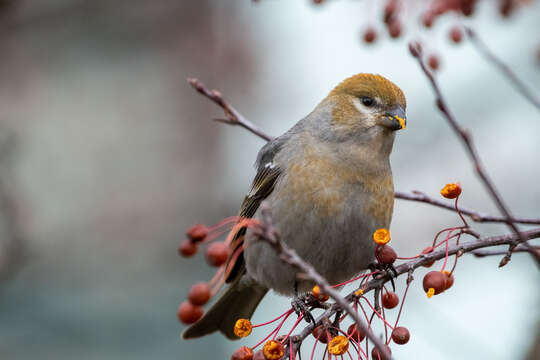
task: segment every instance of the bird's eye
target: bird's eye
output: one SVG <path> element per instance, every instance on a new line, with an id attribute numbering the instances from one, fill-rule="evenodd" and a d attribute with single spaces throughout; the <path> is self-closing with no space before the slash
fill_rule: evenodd
<path id="1" fill-rule="evenodd" d="M 362 97 L 361 100 L 364 105 L 369 107 L 373 105 L 374 104 L 374 100 L 372 98 L 368 97 Z"/>

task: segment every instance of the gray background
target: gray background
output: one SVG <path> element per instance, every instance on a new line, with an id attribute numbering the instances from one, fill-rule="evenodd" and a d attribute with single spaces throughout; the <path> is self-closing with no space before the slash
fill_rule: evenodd
<path id="1" fill-rule="evenodd" d="M 18 210 L 18 220 L 24 240 L 24 257 L 0 283 L 0 359 L 225 359 L 238 345 L 254 345 L 262 333 L 233 344 L 216 335 L 187 343 L 178 337 L 183 328 L 176 319 L 176 309 L 193 282 L 210 279 L 212 273 L 200 256 L 189 260 L 179 259 L 175 250 L 188 225 L 199 222 L 211 224 L 235 213 L 255 171 L 251 167 L 262 141 L 244 130 L 211 123 L 210 118 L 220 116 L 222 111 L 190 89 L 184 78 L 194 76 L 222 92 L 239 111 L 272 134 L 280 134 L 305 115 L 343 78 L 359 72 L 376 72 L 389 77 L 403 89 L 408 99 L 408 129 L 399 133 L 391 159 L 398 191 L 420 189 L 435 196 L 446 182 L 462 181 L 462 205 L 493 213 L 497 211 L 473 172 L 466 153 L 434 106 L 430 87 L 406 49 L 406 40 L 383 40 L 370 47 L 362 44 L 360 31 L 370 22 L 380 27 L 379 15 L 373 1 L 333 1 L 318 8 L 305 1 L 171 1 L 103 1 L 52 0 L 0 2 L 0 132 L 14 141 L 12 160 L 1 172 Z M 522 359 L 534 340 L 539 314 L 539 275 L 529 257 L 518 253 L 506 268 L 497 269 L 498 258 L 480 260 L 465 256 L 457 268 L 454 288 L 428 301 L 420 287 L 423 271 L 417 272 L 401 321 L 412 333 L 410 344 L 392 349 L 397 359 Z M 408 8 L 407 39 L 418 36 L 443 57 L 443 69 L 437 76 L 458 119 L 474 133 L 479 152 L 503 197 L 516 215 L 540 217 L 539 114 L 470 45 L 452 46 L 447 39 L 448 28 L 462 20 L 448 15 L 427 32 L 417 27 L 416 8 Z M 503 22 L 490 2 L 483 1 L 472 23 L 491 48 L 539 95 L 540 78 L 535 53 L 538 42 L 540 8 L 538 1 Z M 425 247 L 438 229 L 459 223 L 455 214 L 420 204 L 397 201 L 392 229 L 394 249 L 407 257 Z M 255 314 L 256 323 L 285 311 L 289 300 L 270 295 Z M 473 225 L 487 235 L 507 232 L 505 226 Z M 9 227 L 4 224 L 2 230 L 9 239 Z"/>

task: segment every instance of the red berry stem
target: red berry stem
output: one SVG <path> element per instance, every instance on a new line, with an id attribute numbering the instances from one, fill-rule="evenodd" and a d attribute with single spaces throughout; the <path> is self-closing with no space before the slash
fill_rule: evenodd
<path id="1" fill-rule="evenodd" d="M 395 322 L 394 327 L 395 329 L 398 325 L 399 321 L 402 311 L 405 301 L 411 281 L 407 281 L 407 283 L 405 291 L 401 302 L 399 311 Z M 390 341 L 390 339 L 387 340 L 387 346 Z"/>

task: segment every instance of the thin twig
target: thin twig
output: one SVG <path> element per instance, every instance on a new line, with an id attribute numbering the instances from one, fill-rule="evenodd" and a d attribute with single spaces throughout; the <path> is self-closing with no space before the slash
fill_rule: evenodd
<path id="1" fill-rule="evenodd" d="M 510 68 L 499 59 L 495 55 L 470 27 L 464 27 L 467 34 L 475 48 L 490 62 L 496 66 L 508 79 L 516 88 L 521 94 L 524 97 L 533 105 L 540 111 L 540 100 L 533 95 L 532 93 Z"/>
<path id="2" fill-rule="evenodd" d="M 498 255 L 505 255 L 507 251 L 505 250 L 477 250 L 471 253 L 477 257 L 484 257 Z M 519 252 L 527 252 L 531 251 L 531 250 L 521 245 L 518 245 L 513 251 L 514 253 Z M 532 246 L 532 250 L 538 252 L 540 252 L 540 246 Z"/>
<path id="3" fill-rule="evenodd" d="M 482 181 L 500 211 L 506 220 L 506 223 L 523 243 L 524 241 L 519 230 L 515 224 L 515 221 L 488 176 L 482 164 L 475 147 L 470 133 L 460 126 L 444 99 L 437 82 L 434 76 L 427 68 L 424 62 L 421 45 L 417 42 L 410 42 L 409 47 L 410 51 L 414 58 L 416 58 L 422 70 L 430 82 L 436 97 L 436 105 L 445 117 L 452 128 L 462 141 L 474 165 L 475 171 Z M 512 251 L 518 242 L 510 244 L 508 252 L 499 264 L 499 268 L 505 265 L 510 261 Z M 538 267 L 540 267 L 540 256 L 531 250 L 531 254 L 535 260 Z"/>
<path id="4" fill-rule="evenodd" d="M 404 200 L 408 200 L 426 203 L 442 208 L 450 210 L 455 212 L 456 210 L 454 206 L 449 203 L 436 199 L 420 191 L 414 190 L 410 193 L 397 191 L 395 193 L 395 198 Z M 473 221 L 482 223 L 483 222 L 506 223 L 507 221 L 505 218 L 481 213 L 470 209 L 464 208 L 460 205 L 459 209 L 461 213 L 470 217 Z M 519 218 L 515 217 L 514 220 L 516 223 L 533 225 L 540 225 L 540 219 L 528 218 Z"/>
<path id="5" fill-rule="evenodd" d="M 209 90 L 202 82 L 195 78 L 188 78 L 187 80 L 190 85 L 201 94 L 207 97 L 223 109 L 225 113 L 226 119 L 214 119 L 217 121 L 230 125 L 243 127 L 254 134 L 267 141 L 272 140 L 272 137 L 260 129 L 255 125 L 249 121 L 224 100 L 221 93 L 217 90 Z"/>
<path id="6" fill-rule="evenodd" d="M 316 283 L 321 289 L 326 294 L 334 300 L 338 307 L 332 307 L 332 313 L 343 310 L 349 314 L 353 319 L 361 332 L 367 334 L 367 336 L 379 350 L 385 359 L 390 359 L 391 355 L 383 343 L 361 319 L 351 306 L 350 301 L 346 301 L 339 292 L 332 287 L 325 278 L 320 275 L 312 266 L 299 257 L 296 251 L 290 248 L 284 243 L 280 241 L 279 236 L 273 227 L 271 217 L 271 209 L 263 202 L 261 209 L 263 220 L 262 226 L 264 231 L 258 234 L 260 239 L 267 241 L 276 251 L 283 261 L 299 270 L 303 277 Z M 296 349 L 289 349 L 289 354 L 295 353 Z"/>

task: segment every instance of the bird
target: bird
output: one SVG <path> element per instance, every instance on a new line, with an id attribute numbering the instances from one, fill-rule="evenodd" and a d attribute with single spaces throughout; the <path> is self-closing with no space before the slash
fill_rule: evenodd
<path id="1" fill-rule="evenodd" d="M 376 245 L 372 240 L 373 233 L 379 228 L 389 228 L 392 217 L 394 201 L 393 178 L 389 159 L 397 130 L 406 128 L 406 99 L 402 90 L 391 81 L 378 74 L 360 73 L 343 80 L 315 108 L 311 113 L 291 127 L 288 131 L 265 144 L 258 153 L 256 163 L 257 171 L 250 190 L 240 207 L 239 218 L 261 219 L 261 202 L 265 202 L 272 210 L 272 222 L 281 240 L 293 249 L 331 284 L 337 284 L 350 279 L 364 271 L 374 262 Z M 311 281 L 298 277 L 297 270 L 282 261 L 268 243 L 256 240 L 245 227 L 237 231 L 231 244 L 232 254 L 239 249 L 243 251 L 227 264 L 225 276 L 228 287 L 218 300 L 201 319 L 183 332 L 183 339 L 195 338 L 219 331 L 230 339 L 238 339 L 233 330 L 238 318 L 250 319 L 261 300 L 271 288 L 279 294 L 297 299 L 301 293 L 309 292 L 315 284 Z"/>

